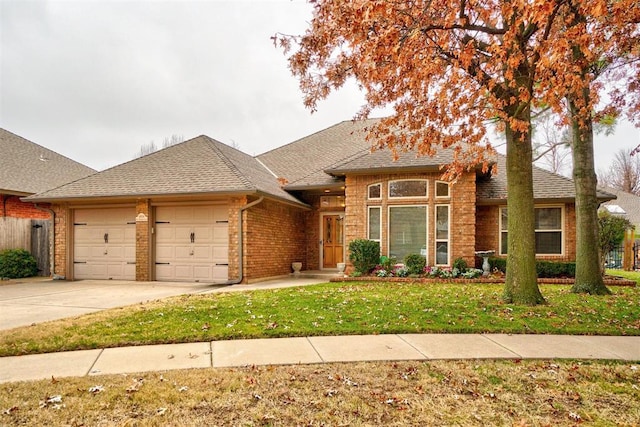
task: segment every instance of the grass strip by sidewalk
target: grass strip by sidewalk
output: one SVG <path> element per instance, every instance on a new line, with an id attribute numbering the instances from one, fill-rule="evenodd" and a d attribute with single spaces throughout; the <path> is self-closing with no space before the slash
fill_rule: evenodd
<path id="1" fill-rule="evenodd" d="M 370 426 L 374 425 L 411 426 L 451 425 L 460 426 L 575 426 L 583 423 L 592 426 L 634 426 L 640 424 L 640 390 L 638 386 L 639 367 L 630 363 L 587 361 L 471 361 L 388 362 L 254 367 L 154 372 L 131 375 L 88 376 L 77 378 L 60 378 L 38 381 L 0 384 L 0 425 L 56 425 L 183 426 L 221 425 L 265 426 L 326 425 Z"/>
<path id="2" fill-rule="evenodd" d="M 323 284 L 302 287 L 234 293 L 181 296 L 25 327 L 0 332 L 0 356 L 137 345 L 271 337 L 404 333 L 528 333 L 553 334 L 640 335 L 640 288 L 612 288 L 613 295 L 604 297 L 571 293 L 568 286 L 545 286 L 541 289 L 549 304 L 535 307 L 507 305 L 502 302 L 503 285 L 423 284 L 350 282 Z"/>

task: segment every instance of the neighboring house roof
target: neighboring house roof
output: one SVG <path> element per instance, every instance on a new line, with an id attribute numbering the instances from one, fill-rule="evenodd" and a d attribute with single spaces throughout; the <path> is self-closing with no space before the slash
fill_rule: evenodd
<path id="1" fill-rule="evenodd" d="M 640 231 L 640 197 L 633 194 L 609 187 L 603 188 L 608 192 L 616 195 L 616 199 L 604 203 L 604 205 L 616 205 L 622 208 L 625 212 L 624 217 L 628 219 L 631 223 L 635 225 L 636 230 Z"/>
<path id="2" fill-rule="evenodd" d="M 324 170 L 333 165 L 369 152 L 371 145 L 366 139 L 366 128 L 374 123 L 379 119 L 370 119 L 357 121 L 345 121 L 260 155 L 256 157 L 276 175 L 287 180 L 286 189 L 291 190 L 326 187 L 343 185 L 342 181 L 325 173 Z"/>
<path id="3" fill-rule="evenodd" d="M 253 157 L 203 135 L 190 140 L 161 150 L 51 190 L 29 197 L 28 200 L 55 200 L 103 197 L 107 198 L 170 195 L 261 193 L 301 205 L 305 205 L 281 188 L 274 176 Z"/>
<path id="4" fill-rule="evenodd" d="M 92 169 L 8 131 L 0 128 L 0 193 L 13 194 L 20 196 L 42 192 L 74 180 L 85 177 L 96 172 Z"/>
<path id="5" fill-rule="evenodd" d="M 533 181 L 534 199 L 538 202 L 542 202 L 567 201 L 575 199 L 575 185 L 573 180 L 557 174 L 548 171 L 533 165 Z M 488 177 L 479 177 L 477 184 L 476 197 L 478 204 L 497 203 L 506 203 L 508 191 L 506 173 L 506 156 L 498 153 L 496 157 L 497 172 Z M 599 188 L 597 191 L 597 198 L 601 201 L 612 200 L 615 196 Z"/>

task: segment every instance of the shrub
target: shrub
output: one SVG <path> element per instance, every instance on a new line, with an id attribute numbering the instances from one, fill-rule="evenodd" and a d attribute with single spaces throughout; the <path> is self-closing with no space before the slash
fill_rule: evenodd
<path id="1" fill-rule="evenodd" d="M 365 239 L 355 239 L 349 243 L 349 259 L 353 265 L 356 271 L 362 274 L 367 274 L 375 268 L 380 258 L 380 248 L 378 242 Z"/>
<path id="2" fill-rule="evenodd" d="M 542 278 L 574 277 L 575 277 L 575 262 L 566 262 L 544 261 L 536 261 L 536 269 L 537 277 Z M 491 271 L 498 270 L 506 274 L 507 264 L 506 258 L 490 258 L 489 261 L 491 267 Z"/>
<path id="3" fill-rule="evenodd" d="M 423 273 L 426 265 L 426 258 L 419 254 L 408 254 L 405 258 L 404 263 L 405 261 L 405 266 L 409 273 L 410 274 L 419 274 Z"/>
<path id="4" fill-rule="evenodd" d="M 394 257 L 381 256 L 379 262 L 380 260 L 379 265 L 381 268 L 390 272 L 394 270 L 397 259 Z"/>
<path id="5" fill-rule="evenodd" d="M 38 272 L 36 260 L 28 251 L 21 249 L 13 249 L 0 252 L 0 277 L 7 278 L 21 278 L 35 276 Z"/>
<path id="6" fill-rule="evenodd" d="M 468 268 L 467 262 L 462 258 L 459 258 L 455 259 L 452 266 L 453 268 L 458 270 L 462 273 L 466 272 Z"/>

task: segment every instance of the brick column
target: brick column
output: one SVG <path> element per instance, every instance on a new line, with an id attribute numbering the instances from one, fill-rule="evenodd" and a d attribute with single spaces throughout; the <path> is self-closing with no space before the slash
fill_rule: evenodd
<path id="1" fill-rule="evenodd" d="M 149 199 L 138 199 L 136 205 L 136 281 L 147 281 L 151 280 L 151 275 L 150 256 L 151 252 L 150 233 L 150 215 L 151 207 Z"/>
<path id="2" fill-rule="evenodd" d="M 72 244 L 70 243 L 71 233 L 73 228 L 72 223 L 68 230 L 67 224 L 69 220 L 69 208 L 65 205 L 53 205 L 52 208 L 55 212 L 54 233 L 54 263 L 52 275 L 65 277 L 69 280 L 67 269 L 67 243 Z"/>

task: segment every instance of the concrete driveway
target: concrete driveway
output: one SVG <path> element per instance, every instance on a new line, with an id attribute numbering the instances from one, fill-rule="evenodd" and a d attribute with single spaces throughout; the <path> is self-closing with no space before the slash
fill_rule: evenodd
<path id="1" fill-rule="evenodd" d="M 207 284 L 195 283 L 146 282 L 87 280 L 73 281 L 56 281 L 46 278 L 32 278 L 0 282 L 0 330 L 85 314 L 111 308 L 139 303 L 182 294 L 204 293 L 221 287 Z"/>

